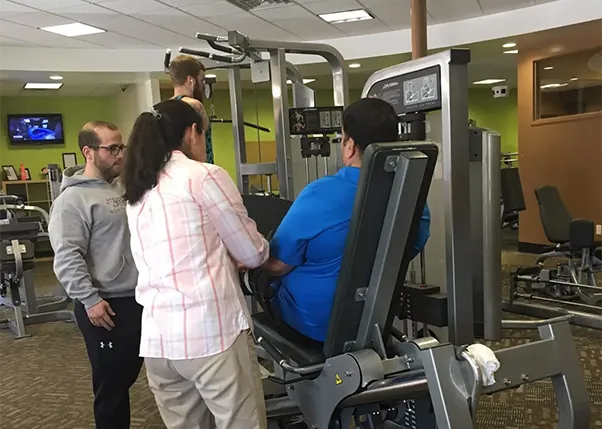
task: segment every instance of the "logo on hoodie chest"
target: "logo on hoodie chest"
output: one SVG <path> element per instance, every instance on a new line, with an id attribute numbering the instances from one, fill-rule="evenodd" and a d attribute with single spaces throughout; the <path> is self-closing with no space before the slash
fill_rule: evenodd
<path id="1" fill-rule="evenodd" d="M 125 200 L 121 197 L 110 197 L 106 198 L 105 203 L 109 208 L 111 214 L 116 214 L 121 212 L 125 210 L 126 205 Z"/>

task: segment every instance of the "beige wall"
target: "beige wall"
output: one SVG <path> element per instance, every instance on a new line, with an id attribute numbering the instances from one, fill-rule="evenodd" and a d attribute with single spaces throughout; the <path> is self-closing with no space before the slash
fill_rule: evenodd
<path id="1" fill-rule="evenodd" d="M 597 225 L 602 223 L 602 113 L 598 112 L 581 114 L 574 116 L 534 120 L 535 84 L 534 61 L 558 55 L 599 47 L 602 40 L 602 21 L 596 21 L 564 29 L 558 29 L 555 33 L 556 40 L 550 41 L 543 46 L 536 46 L 520 51 L 518 59 L 518 142 L 520 171 L 527 209 L 521 213 L 519 239 L 521 243 L 548 244 L 540 221 L 538 205 L 534 193 L 535 188 L 547 185 L 552 185 L 557 187 L 572 216 L 593 219 Z"/>

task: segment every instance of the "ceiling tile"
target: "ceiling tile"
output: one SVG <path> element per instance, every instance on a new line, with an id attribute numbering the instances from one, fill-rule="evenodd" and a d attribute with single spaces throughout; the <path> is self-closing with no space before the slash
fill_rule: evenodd
<path id="1" fill-rule="evenodd" d="M 14 15 L 24 14 L 25 13 L 36 12 L 36 10 L 23 5 L 19 4 L 6 0 L 0 0 L 0 13 L 3 19 L 4 18 Z"/>
<path id="2" fill-rule="evenodd" d="M 171 46 L 189 43 L 194 40 L 193 35 L 188 37 L 139 20 L 125 15 L 117 15 L 109 17 L 100 16 L 96 19 L 92 16 L 88 18 L 92 25 L 121 34 L 135 38 L 139 38 L 149 43 L 161 46 Z"/>
<path id="3" fill-rule="evenodd" d="M 53 13 L 75 21 L 94 26 L 98 26 L 98 22 L 103 22 L 113 17 L 118 16 L 118 13 L 114 11 L 90 4 L 83 5 L 69 8 L 63 8 L 54 10 Z"/>
<path id="4" fill-rule="evenodd" d="M 27 13 L 22 15 L 18 15 L 7 17 L 6 20 L 20 24 L 30 27 L 36 28 L 59 25 L 68 24 L 72 23 L 73 21 L 69 19 L 59 16 L 45 12 L 36 12 L 32 13 Z"/>
<path id="5" fill-rule="evenodd" d="M 214 2 L 177 7 L 180 9 L 200 18 L 222 16 L 232 14 L 240 14 L 243 10 L 226 1 L 214 1 Z"/>
<path id="6" fill-rule="evenodd" d="M 106 33 L 95 34 L 79 37 L 79 39 L 100 45 L 111 48 L 130 49 L 139 49 L 163 47 L 165 46 L 158 45 L 134 38 L 113 32 L 104 32 Z"/>
<path id="7" fill-rule="evenodd" d="M 438 23 L 455 21 L 477 17 L 483 15 L 482 10 L 477 0 L 456 0 L 452 2 L 448 0 L 428 0 L 427 7 L 428 12 L 432 17 Z"/>
<path id="8" fill-rule="evenodd" d="M 69 7 L 80 6 L 86 4 L 86 1 L 82 0 L 14 0 L 14 1 L 23 5 L 45 11 L 50 11 L 57 8 Z"/>
<path id="9" fill-rule="evenodd" d="M 521 8 L 533 6 L 536 2 L 533 0 L 506 0 L 502 1 L 496 0 L 479 0 L 482 9 L 485 14 L 491 14 L 498 13 Z"/>
<path id="10" fill-rule="evenodd" d="M 281 28 L 275 26 L 270 23 L 248 13 L 241 13 L 237 14 L 219 16 L 211 18 L 211 22 L 223 28 L 235 29 L 245 35 L 252 37 L 271 40 L 295 40 L 297 37 Z"/>
<path id="11" fill-rule="evenodd" d="M 374 19 L 372 20 L 367 20 L 348 23 L 335 25 L 336 27 L 350 36 L 379 33 L 391 31 L 389 27 L 378 19 Z"/>
<path id="12" fill-rule="evenodd" d="M 12 37 L 0 36 L 0 46 L 30 46 L 33 44 L 30 42 L 24 41 L 11 38 Z"/>
<path id="13" fill-rule="evenodd" d="M 166 9 L 166 5 L 154 0 L 110 0 L 99 4 L 103 7 L 128 15 L 144 12 L 149 12 Z"/>
<path id="14" fill-rule="evenodd" d="M 320 40 L 332 38 L 338 38 L 346 36 L 344 32 L 314 16 L 310 18 L 273 20 L 273 24 L 294 34 L 303 40 Z"/>
<path id="15" fill-rule="evenodd" d="M 322 0 L 324 1 L 315 2 L 304 4 L 304 6 L 312 12 L 316 14 L 321 14 L 351 10 L 362 9 L 362 5 L 355 0 Z"/>
<path id="16" fill-rule="evenodd" d="M 185 6 L 196 5 L 207 3 L 211 3 L 220 0 L 159 0 L 163 3 L 170 6 L 175 7 Z M 106 1 L 108 0 L 104 0 L 102 1 Z"/>
<path id="17" fill-rule="evenodd" d="M 396 30 L 401 29 L 410 28 L 411 24 L 410 6 L 411 0 L 359 0 L 362 5 L 372 13 L 375 17 L 379 19 L 390 28 Z"/>
<path id="18" fill-rule="evenodd" d="M 253 10 L 252 13 L 257 16 L 270 21 L 275 20 L 291 19 L 300 18 L 312 18 L 314 15 L 306 9 L 296 5 L 291 5 L 287 6 L 284 6 L 260 9 Z"/>
<path id="19" fill-rule="evenodd" d="M 0 20 L 0 36 L 15 37 L 18 35 L 19 40 L 30 42 L 44 46 L 71 48 L 89 48 L 98 47 L 96 45 L 73 38 L 65 37 L 30 27 L 15 23 L 2 20 Z"/>
<path id="20" fill-rule="evenodd" d="M 131 15 L 134 17 L 141 20 L 170 30 L 189 37 L 194 37 L 197 32 L 202 33 L 207 33 L 217 35 L 226 35 L 227 31 L 202 19 L 192 16 L 189 14 L 173 8 L 169 8 L 154 12 L 142 13 Z"/>

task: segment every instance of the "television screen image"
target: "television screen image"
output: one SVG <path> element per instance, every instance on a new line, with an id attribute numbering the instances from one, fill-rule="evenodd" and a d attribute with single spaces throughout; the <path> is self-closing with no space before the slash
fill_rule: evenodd
<path id="1" fill-rule="evenodd" d="M 61 114 L 45 114 L 43 115 L 8 115 L 8 123 L 9 137 L 12 144 L 26 143 L 31 144 L 55 144 L 64 142 L 62 118 Z"/>

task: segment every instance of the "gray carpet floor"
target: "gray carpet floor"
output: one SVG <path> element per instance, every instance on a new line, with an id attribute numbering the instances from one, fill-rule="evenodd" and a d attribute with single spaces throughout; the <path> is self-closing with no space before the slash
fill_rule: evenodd
<path id="1" fill-rule="evenodd" d="M 0 332 L 0 429 L 93 429 L 92 399 L 90 373 L 84 344 L 75 324 L 56 322 L 26 327 L 32 337 L 16 341 L 6 331 Z M 517 389 L 482 398 L 478 415 L 479 429 L 506 429 L 557 428 L 557 413 L 553 390 L 550 382 L 536 382 Z M 578 350 L 591 401 L 592 413 L 591 428 L 602 428 L 602 334 L 598 331 L 582 328 L 573 328 L 574 341 Z M 143 372 L 131 392 L 132 414 L 132 429 L 164 429 Z M 37 293 L 51 292 L 57 284 L 49 263 L 35 265 Z M 489 344 L 494 349 L 507 347 L 538 339 L 537 332 L 522 330 L 518 331 L 505 331 L 504 341 Z M 533 255 L 522 255 L 515 252 L 506 252 L 504 256 L 505 271 L 518 264 L 528 264 L 533 259 Z"/>

